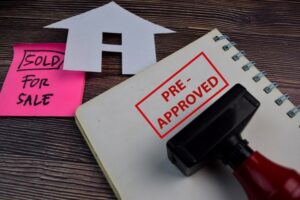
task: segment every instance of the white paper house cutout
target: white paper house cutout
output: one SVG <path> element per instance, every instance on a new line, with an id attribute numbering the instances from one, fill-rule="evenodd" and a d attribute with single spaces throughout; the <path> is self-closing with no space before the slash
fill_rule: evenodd
<path id="1" fill-rule="evenodd" d="M 70 70 L 96 72 L 101 72 L 102 58 L 102 51 L 113 52 L 122 52 L 122 74 L 134 74 L 146 67 L 156 62 L 156 56 L 154 34 L 173 33 L 174 31 L 155 24 L 143 19 L 121 7 L 113 1 L 105 5 L 81 14 L 52 24 L 45 27 L 46 28 L 50 28 L 69 29 L 64 64 L 64 70 Z M 103 33 L 121 33 L 122 45 L 103 44 L 102 39 Z"/>

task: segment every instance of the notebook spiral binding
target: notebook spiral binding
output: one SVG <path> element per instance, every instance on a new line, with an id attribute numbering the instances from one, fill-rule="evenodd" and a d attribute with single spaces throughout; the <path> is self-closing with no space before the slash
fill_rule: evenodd
<path id="1" fill-rule="evenodd" d="M 287 94 L 283 94 L 283 95 L 279 97 L 274 101 L 278 106 L 282 105 L 285 101 L 289 99 L 291 97 Z M 287 112 L 286 114 L 291 118 L 295 117 L 298 114 L 296 113 L 300 113 L 300 105 L 297 106 Z M 278 84 L 274 82 L 267 86 L 263 89 L 266 94 L 268 94 L 272 92 L 272 90 L 278 87 Z M 268 74 L 264 71 L 261 71 L 252 78 L 254 82 L 259 82 L 262 78 L 266 76 Z M 232 58 L 234 61 L 238 61 L 241 57 L 245 56 L 247 54 L 243 51 L 239 51 L 239 52 L 232 56 Z M 251 67 L 255 66 L 255 61 L 251 61 L 248 63 L 241 67 L 245 71 L 247 71 L 251 69 Z M 225 51 L 229 50 L 232 47 L 237 45 L 237 43 L 233 42 L 229 42 L 229 43 L 223 46 L 222 49 Z M 223 35 L 213 37 L 213 40 L 216 42 L 226 39 L 229 40 L 229 38 L 228 36 L 223 34 Z"/>

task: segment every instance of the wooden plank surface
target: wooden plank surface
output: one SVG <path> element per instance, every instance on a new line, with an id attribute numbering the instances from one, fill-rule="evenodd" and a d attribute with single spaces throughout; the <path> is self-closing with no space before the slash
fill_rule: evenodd
<path id="1" fill-rule="evenodd" d="M 230 35 L 231 39 L 239 44 L 238 48 L 246 51 L 248 59 L 257 61 L 257 68 L 266 70 L 270 79 L 279 83 L 282 91 L 290 94 L 295 105 L 300 103 L 300 1 L 275 0 L 263 1 L 199 1 L 185 1 L 181 0 L 169 1 L 150 0 L 132 1 L 116 1 L 122 6 L 134 13 L 146 19 L 178 32 L 174 34 L 156 36 L 157 58 L 161 59 L 201 36 L 213 28 L 217 27 L 223 32 Z M 15 199 L 84 199 L 88 200 L 101 199 L 115 199 L 114 195 L 78 130 L 73 119 L 69 118 L 14 118 L 0 117 L 0 199 L 10 200 Z M 9 1 L 0 1 L 0 87 L 2 85 L 13 56 L 12 45 L 16 43 L 59 42 L 66 42 L 67 30 L 51 30 L 43 29 L 44 26 L 59 20 L 84 12 L 102 5 L 110 1 L 41 0 L 33 1 Z M 87 77 L 84 95 L 84 102 L 128 78 L 129 76 L 121 76 L 120 58 L 108 53 L 105 59 L 103 73 L 87 73 Z"/>

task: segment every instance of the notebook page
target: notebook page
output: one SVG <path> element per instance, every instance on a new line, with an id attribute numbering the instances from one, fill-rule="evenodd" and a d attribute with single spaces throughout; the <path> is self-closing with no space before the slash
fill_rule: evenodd
<path id="1" fill-rule="evenodd" d="M 264 77 L 256 84 L 251 78 L 259 72 L 255 67 L 245 73 L 241 68 L 248 61 L 245 57 L 236 62 L 232 60 L 231 56 L 239 52 L 234 47 L 224 53 L 222 46 L 230 41 L 224 40 L 214 42 L 213 37 L 222 33 L 215 29 L 201 38 L 145 70 L 86 103 L 79 108 L 76 115 L 76 120 L 84 136 L 88 142 L 98 162 L 118 196 L 118 198 L 134 200 L 147 199 L 182 199 L 193 200 L 200 199 L 247 199 L 241 187 L 232 175 L 229 169 L 219 164 L 207 167 L 190 177 L 186 177 L 167 159 L 166 142 L 204 110 L 219 98 L 235 84 L 240 83 L 261 102 L 261 106 L 243 133 L 244 137 L 250 141 L 250 145 L 278 163 L 300 170 L 300 157 L 299 153 L 300 139 L 299 124 L 300 120 L 299 115 L 291 120 L 285 113 L 294 106 L 288 100 L 279 108 L 273 101 L 282 94 L 277 89 L 267 95 L 262 89 L 271 83 Z M 184 90 L 162 97 L 162 93 L 175 84 Z M 169 117 L 165 113 L 170 112 L 176 105 L 180 108 L 177 114 Z M 186 98 L 195 91 L 203 93 L 202 97 L 195 95 L 195 104 L 192 97 Z M 183 110 L 178 105 L 178 101 L 184 101 L 189 106 Z M 158 123 L 159 117 L 167 123 Z M 208 78 L 212 78 L 209 83 Z"/>

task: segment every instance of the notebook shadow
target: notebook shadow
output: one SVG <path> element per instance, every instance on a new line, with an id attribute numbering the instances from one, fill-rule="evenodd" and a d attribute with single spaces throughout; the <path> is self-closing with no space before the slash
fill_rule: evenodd
<path id="1" fill-rule="evenodd" d="M 166 173 L 170 176 L 174 177 L 174 179 L 180 181 L 192 177 L 196 183 L 200 183 L 199 179 L 203 178 L 205 181 L 209 179 L 209 182 L 212 183 L 214 188 L 211 191 L 219 190 L 222 195 L 222 199 L 227 200 L 247 200 L 246 194 L 244 193 L 243 189 L 235 178 L 231 172 L 231 170 L 219 162 L 213 162 L 209 163 L 203 168 L 190 177 L 187 177 L 180 172 L 169 160 L 165 161 L 165 160 L 160 162 L 159 167 L 158 165 L 156 169 L 162 171 L 159 173 Z"/>

